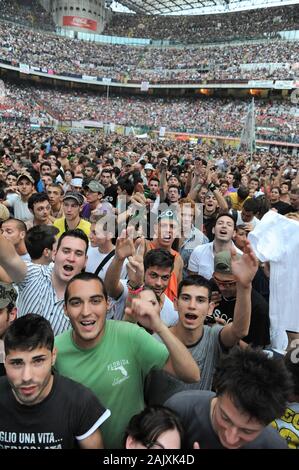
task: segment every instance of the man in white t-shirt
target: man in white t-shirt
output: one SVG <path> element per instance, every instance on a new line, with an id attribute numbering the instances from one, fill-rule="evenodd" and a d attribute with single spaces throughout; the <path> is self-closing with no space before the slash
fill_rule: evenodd
<path id="1" fill-rule="evenodd" d="M 214 241 L 200 246 L 196 247 L 190 257 L 188 268 L 189 274 L 198 274 L 203 276 L 207 279 L 211 279 L 214 271 L 214 255 L 221 251 L 229 251 L 234 246 L 232 239 L 235 234 L 235 221 L 232 215 L 227 213 L 219 215 L 216 220 L 215 226 L 212 230 L 215 236 Z M 237 253 L 242 254 L 242 252 L 235 246 Z"/>
<path id="2" fill-rule="evenodd" d="M 34 191 L 34 180 L 32 176 L 28 173 L 24 173 L 18 177 L 17 183 L 19 194 L 7 194 L 7 200 L 3 202 L 6 207 L 13 207 L 14 217 L 21 220 L 25 222 L 33 220 L 33 215 L 28 207 L 28 200 Z"/>
<path id="3" fill-rule="evenodd" d="M 237 211 L 237 219 L 236 224 L 237 226 L 244 225 L 245 225 L 245 229 L 249 231 L 253 230 L 260 222 L 260 220 L 255 217 L 255 214 L 257 214 L 259 208 L 258 203 L 255 198 L 252 198 L 245 200 L 241 211 Z"/>
<path id="4" fill-rule="evenodd" d="M 132 239 L 122 233 L 121 237 L 117 238 L 115 256 L 107 271 L 105 283 L 109 296 L 116 301 L 110 306 L 109 318 L 119 319 L 123 319 L 125 306 L 129 294 L 133 295 L 140 290 L 142 285 L 144 284 L 152 288 L 163 304 L 160 315 L 164 323 L 168 326 L 172 326 L 176 324 L 178 320 L 178 314 L 172 302 L 164 293 L 168 285 L 169 281 L 174 265 L 174 256 L 165 249 L 157 249 L 149 250 L 143 260 L 144 240 L 138 240 L 134 244 Z M 129 261 L 127 266 L 129 282 L 121 281 L 120 276 L 124 262 L 127 257 Z M 137 243 L 139 248 L 135 247 Z"/>
<path id="5" fill-rule="evenodd" d="M 27 227 L 23 221 L 15 218 L 10 218 L 3 222 L 1 227 L 3 236 L 13 244 L 16 251 L 19 256 L 25 261 L 31 261 L 31 258 L 27 250 L 25 242 L 25 238 L 27 231 Z"/>
<path id="6" fill-rule="evenodd" d="M 87 253 L 88 258 L 85 271 L 95 273 L 104 281 L 108 267 L 109 267 L 115 255 L 115 245 L 112 243 L 113 235 L 108 226 L 106 231 L 104 225 L 100 222 L 104 220 L 103 215 L 92 215 L 90 219 L 91 223 L 91 227 L 89 236 L 90 244 Z M 120 279 L 126 279 L 127 275 L 126 266 L 127 261 L 126 260 L 120 275 Z M 110 221 L 111 222 L 114 216 L 111 216 Z"/>

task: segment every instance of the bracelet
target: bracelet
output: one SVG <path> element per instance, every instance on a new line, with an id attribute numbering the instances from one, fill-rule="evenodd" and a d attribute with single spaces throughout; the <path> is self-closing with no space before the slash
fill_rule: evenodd
<path id="1" fill-rule="evenodd" d="M 142 291 L 144 286 L 142 284 L 141 286 L 134 289 L 130 288 L 128 284 L 128 292 L 131 294 L 136 295 Z"/>

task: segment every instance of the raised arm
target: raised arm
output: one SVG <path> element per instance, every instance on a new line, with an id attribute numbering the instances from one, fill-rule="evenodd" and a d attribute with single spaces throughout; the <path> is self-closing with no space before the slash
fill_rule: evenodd
<path id="1" fill-rule="evenodd" d="M 198 193 L 201 188 L 202 184 L 204 183 L 204 179 L 201 176 L 200 170 L 196 170 L 195 168 L 194 173 L 194 175 L 191 182 L 191 186 L 189 191 L 188 196 L 195 201 Z"/>
<path id="2" fill-rule="evenodd" d="M 109 296 L 114 299 L 118 299 L 123 291 L 123 286 L 120 280 L 121 273 L 124 261 L 128 257 L 134 255 L 134 246 L 133 239 L 129 237 L 128 230 L 123 230 L 120 235 L 117 239 L 115 249 L 115 255 L 106 273 L 105 280 L 104 282 Z"/>
<path id="3" fill-rule="evenodd" d="M 0 264 L 6 272 L 13 282 L 19 283 L 23 281 L 26 275 L 27 271 L 27 266 L 17 253 L 12 243 L 5 239 L 1 233 L 0 236 Z"/>
<path id="4" fill-rule="evenodd" d="M 167 165 L 167 160 L 166 162 L 162 161 L 160 166 L 161 170 L 160 171 L 160 202 L 163 202 L 165 199 L 167 191 L 167 181 L 166 177 Z"/>
<path id="5" fill-rule="evenodd" d="M 142 288 L 144 281 L 144 259 L 145 243 L 145 239 L 140 237 L 135 241 L 134 245 L 135 251 L 134 255 L 129 257 L 127 265 L 128 279 L 128 295 L 126 305 L 125 311 L 124 315 L 123 320 L 135 323 L 136 321 L 135 317 L 130 314 L 131 310 L 130 308 L 132 300 L 138 295 L 139 289 Z"/>
<path id="6" fill-rule="evenodd" d="M 131 313 L 142 326 L 158 334 L 163 341 L 169 352 L 169 357 L 163 369 L 183 381 L 189 383 L 197 382 L 200 378 L 200 372 L 198 367 L 192 356 L 183 344 L 168 328 L 161 319 L 157 311 L 147 303 L 139 299 L 133 299 L 131 306 Z"/>
<path id="7" fill-rule="evenodd" d="M 251 284 L 258 268 L 258 261 L 252 249 L 249 241 L 247 240 L 243 256 L 238 259 L 234 248 L 231 249 L 232 258 L 231 263 L 232 267 L 232 271 L 236 279 L 237 286 L 236 301 L 234 312 L 233 322 L 227 325 L 222 329 L 220 334 L 222 343 L 227 347 L 231 347 L 248 334 L 251 317 Z"/>
<path id="8" fill-rule="evenodd" d="M 210 178 L 211 182 L 209 186 L 208 187 L 213 193 L 218 203 L 220 210 L 224 212 L 228 210 L 228 206 L 227 202 L 222 194 L 218 188 L 219 182 L 219 180 L 216 172 L 214 172 L 210 174 Z"/>

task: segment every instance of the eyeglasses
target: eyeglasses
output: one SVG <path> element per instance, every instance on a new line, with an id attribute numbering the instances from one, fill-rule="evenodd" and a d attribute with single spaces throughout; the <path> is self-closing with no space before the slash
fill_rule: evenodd
<path id="1" fill-rule="evenodd" d="M 231 287 L 235 285 L 236 283 L 236 281 L 226 281 L 218 279 L 216 278 L 218 277 L 213 276 L 213 278 L 217 284 L 217 285 L 221 285 L 227 287 Z"/>

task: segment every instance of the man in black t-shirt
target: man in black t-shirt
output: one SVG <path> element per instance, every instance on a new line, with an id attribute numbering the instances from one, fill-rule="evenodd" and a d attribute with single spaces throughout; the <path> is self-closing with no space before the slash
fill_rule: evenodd
<path id="1" fill-rule="evenodd" d="M 270 359 L 263 351 L 255 350 L 249 347 L 243 350 L 236 346 L 229 354 L 223 356 L 220 362 L 214 377 L 215 392 L 192 390 L 179 392 L 166 401 L 164 405 L 175 411 L 180 417 L 185 433 L 185 441 L 182 448 L 219 449 L 287 449 L 287 444 L 270 424 L 275 419 L 282 416 L 285 411 L 288 398 L 292 385 L 291 378 L 283 362 L 275 359 Z"/>
<path id="2" fill-rule="evenodd" d="M 78 383 L 57 374 L 53 374 L 52 370 L 56 357 L 56 348 L 54 348 L 54 335 L 50 323 L 40 315 L 28 314 L 14 321 L 7 330 L 4 339 L 6 377 L 0 378 L 0 449 L 65 449 L 78 447 L 88 449 L 96 449 L 103 448 L 103 443 L 99 427 L 110 416 L 110 412 L 103 407 L 97 398 L 89 389 Z"/>
<path id="3" fill-rule="evenodd" d="M 101 173 L 100 177 L 100 181 L 103 186 L 104 186 L 105 190 L 104 196 L 104 200 L 110 203 L 115 207 L 116 207 L 117 197 L 118 193 L 117 192 L 117 186 L 116 184 L 112 184 L 112 170 L 106 169 L 104 168 Z"/>
<path id="4" fill-rule="evenodd" d="M 289 204 L 280 200 L 281 191 L 279 187 L 274 187 L 271 189 L 270 198 L 271 208 L 276 210 L 279 214 L 284 215 L 289 214 L 287 213 L 292 212 L 292 206 Z"/>
<path id="5" fill-rule="evenodd" d="M 221 294 L 221 299 L 214 310 L 213 314 L 214 318 L 220 318 L 223 323 L 228 323 L 233 320 L 236 301 L 236 280 L 231 268 L 231 254 L 227 251 L 223 251 L 216 254 L 214 258 L 214 270 L 213 279 L 217 287 Z M 247 336 L 243 338 L 243 341 L 254 346 L 259 346 L 264 347 L 270 344 L 270 330 L 269 307 L 265 299 L 254 289 L 251 290 L 251 317 L 249 331 Z"/>

